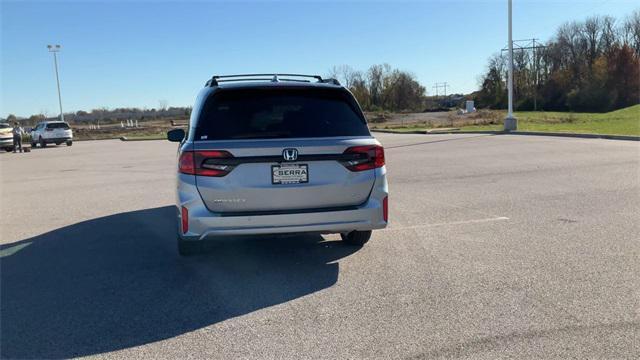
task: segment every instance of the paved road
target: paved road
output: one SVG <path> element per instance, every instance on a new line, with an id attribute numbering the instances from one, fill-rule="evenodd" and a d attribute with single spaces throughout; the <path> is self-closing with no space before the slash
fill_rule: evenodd
<path id="1" fill-rule="evenodd" d="M 208 255 L 184 259 L 175 250 L 172 199 L 175 144 L 157 141 L 140 142 L 96 141 L 0 156 L 2 176 L 1 325 L 2 357 L 53 358 L 89 355 L 108 358 L 424 358 L 638 358 L 640 354 L 640 259 L 640 145 L 636 142 L 515 136 L 379 135 L 386 149 L 390 175 L 392 227 L 375 233 L 371 242 L 360 251 L 342 244 L 336 236 L 305 236 L 224 241 L 212 247 Z"/>

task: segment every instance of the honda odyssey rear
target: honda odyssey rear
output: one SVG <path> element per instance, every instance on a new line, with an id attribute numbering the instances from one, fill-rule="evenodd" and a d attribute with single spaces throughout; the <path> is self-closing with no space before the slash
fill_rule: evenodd
<path id="1" fill-rule="evenodd" d="M 188 130 L 176 129 L 167 133 L 170 141 L 179 141 L 177 187 L 178 243 L 181 255 L 197 252 L 203 241 L 220 236 L 289 233 L 340 233 L 345 242 L 361 246 L 369 240 L 372 230 L 383 228 L 387 225 L 387 187 L 384 151 L 379 142 L 371 136 L 360 108 L 351 93 L 332 79 L 325 80 L 318 76 L 260 74 L 237 76 L 214 76 L 199 94 L 193 109 Z"/>

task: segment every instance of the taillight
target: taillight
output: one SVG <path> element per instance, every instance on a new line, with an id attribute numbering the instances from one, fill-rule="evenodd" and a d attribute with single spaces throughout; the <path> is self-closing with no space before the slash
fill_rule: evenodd
<path id="1" fill-rule="evenodd" d="M 345 150 L 344 154 L 354 154 L 353 158 L 348 160 L 343 161 L 343 165 L 348 169 L 352 171 L 363 171 L 381 167 L 385 165 L 384 150 L 382 146 L 376 145 L 369 145 L 365 146 L 359 146 L 351 147 Z"/>
<path id="2" fill-rule="evenodd" d="M 228 174 L 234 167 L 233 165 L 225 164 L 223 160 L 234 157 L 229 152 L 213 150 L 213 151 L 205 150 L 207 151 L 186 151 L 182 152 L 179 158 L 179 172 L 187 174 L 202 176 L 222 177 Z"/>
<path id="3" fill-rule="evenodd" d="M 181 220 L 182 230 L 183 234 L 186 234 L 189 230 L 188 211 L 188 210 L 186 207 L 182 206 L 181 211 Z"/>
<path id="4" fill-rule="evenodd" d="M 385 222 L 388 222 L 388 197 L 385 197 L 383 200 L 383 218 Z"/>
<path id="5" fill-rule="evenodd" d="M 179 172 L 186 174 L 195 174 L 194 157 L 194 156 L 193 152 L 189 151 L 185 151 L 180 154 L 179 161 Z"/>

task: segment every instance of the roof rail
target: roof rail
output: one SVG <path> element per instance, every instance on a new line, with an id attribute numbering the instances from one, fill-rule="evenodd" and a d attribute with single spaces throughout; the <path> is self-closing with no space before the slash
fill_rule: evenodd
<path id="1" fill-rule="evenodd" d="M 290 74 L 273 74 L 248 74 L 226 75 L 214 75 L 211 79 L 206 82 L 205 87 L 212 87 L 217 86 L 222 82 L 258 81 L 263 81 L 278 82 L 282 81 L 301 82 L 311 82 L 311 80 L 321 83 L 327 83 L 337 85 L 341 84 L 335 79 L 324 79 L 318 75 Z"/>
<path id="2" fill-rule="evenodd" d="M 329 79 L 324 79 L 320 81 L 323 83 L 327 83 L 340 86 L 341 85 L 339 81 L 337 79 L 333 78 L 327 78 Z"/>

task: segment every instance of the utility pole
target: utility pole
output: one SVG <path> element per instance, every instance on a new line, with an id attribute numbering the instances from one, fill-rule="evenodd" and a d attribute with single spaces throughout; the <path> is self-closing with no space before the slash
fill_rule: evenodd
<path id="1" fill-rule="evenodd" d="M 444 95 L 442 96 L 446 97 L 448 84 L 447 82 L 442 82 L 444 83 L 435 83 L 433 87 L 436 91 L 436 97 L 438 96 L 438 92 L 439 88 L 443 88 L 444 90 Z"/>
<path id="2" fill-rule="evenodd" d="M 61 95 L 59 77 L 58 71 L 57 54 L 60 50 L 61 46 L 57 44 L 55 45 L 47 45 L 49 52 L 53 53 L 56 79 L 58 95 L 59 102 L 60 116 L 60 120 L 64 122 L 64 118 L 62 106 Z"/>
<path id="3" fill-rule="evenodd" d="M 510 131 L 517 130 L 517 119 L 513 115 L 513 52 L 512 29 L 512 0 L 508 0 L 508 49 L 509 53 L 508 60 L 508 112 L 507 116 L 504 121 L 504 131 Z"/>
<path id="4" fill-rule="evenodd" d="M 538 76 L 537 63 L 535 38 L 533 38 L 532 41 L 533 54 L 534 68 L 534 81 L 535 85 L 534 92 L 534 111 L 537 111 L 537 101 L 538 81 Z"/>
<path id="5" fill-rule="evenodd" d="M 537 111 L 537 97 L 539 77 L 538 74 L 538 59 L 537 50 L 546 48 L 546 46 L 539 42 L 537 38 L 530 38 L 532 39 L 513 40 L 513 51 L 532 51 L 533 64 L 534 80 L 535 85 L 533 97 L 534 105 L 534 111 Z M 503 48 L 501 52 L 508 51 L 508 48 Z"/>

